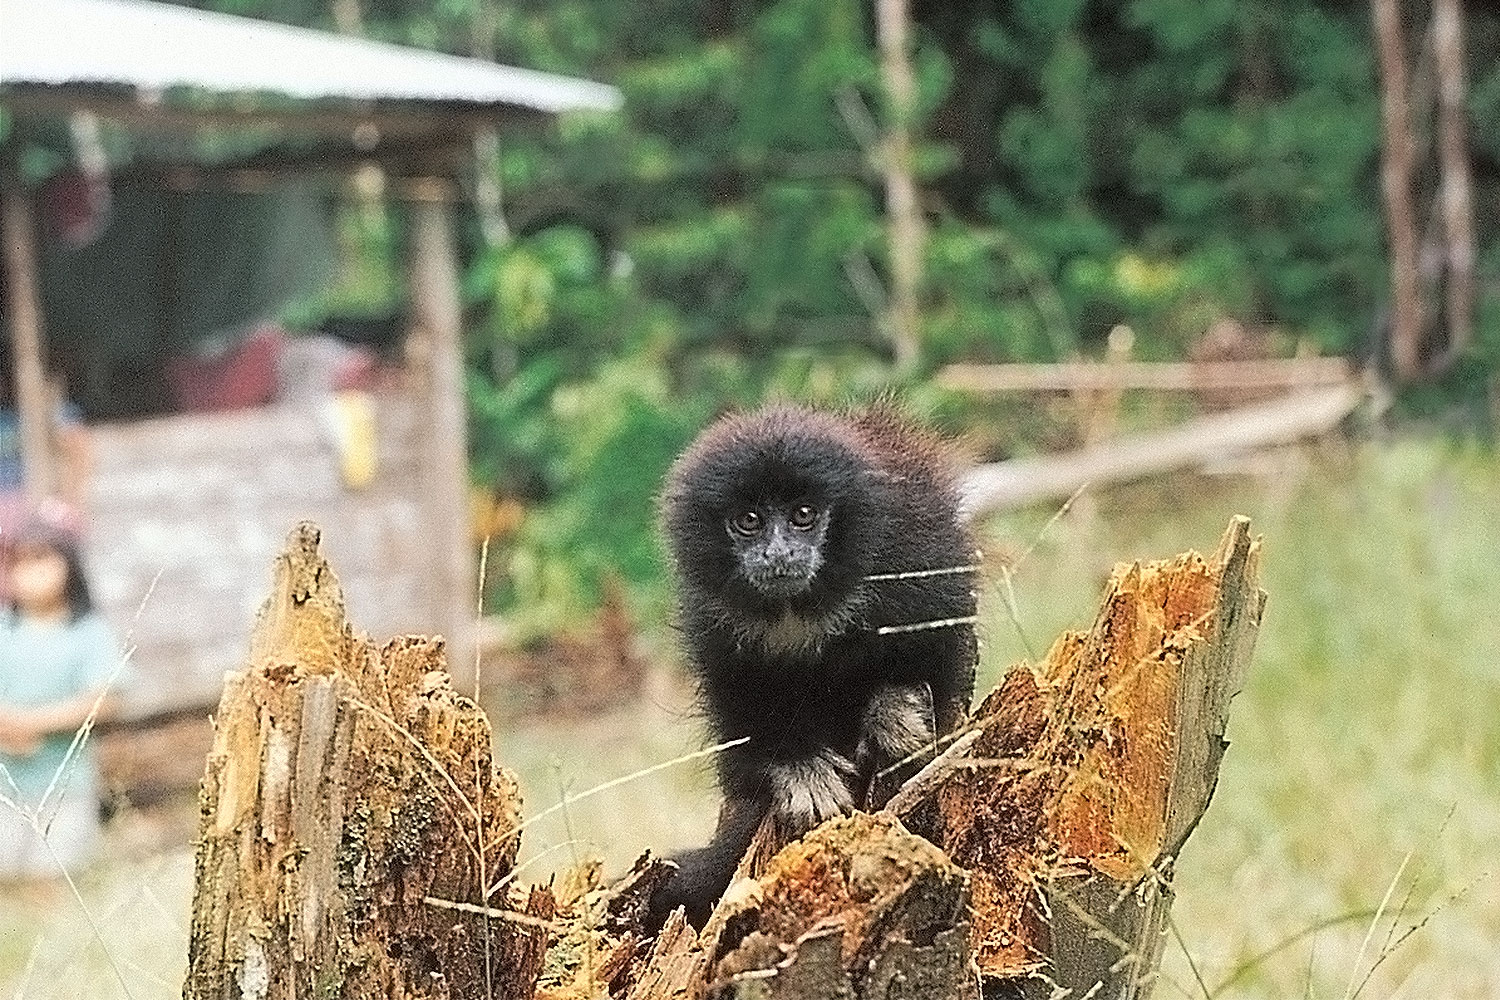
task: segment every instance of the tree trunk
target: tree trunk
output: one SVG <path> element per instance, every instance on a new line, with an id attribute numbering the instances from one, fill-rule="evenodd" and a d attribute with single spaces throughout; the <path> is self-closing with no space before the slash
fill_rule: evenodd
<path id="1" fill-rule="evenodd" d="M 923 267 L 923 221 L 913 169 L 912 121 L 915 113 L 916 87 L 909 51 L 909 14 L 906 0 L 876 0 L 877 35 L 882 59 L 882 73 L 887 93 L 889 130 L 883 147 L 882 167 L 884 173 L 890 245 L 891 294 L 888 321 L 898 366 L 908 368 L 918 360 L 920 352 L 920 289 Z"/>
<path id="2" fill-rule="evenodd" d="M 1439 372 L 1450 366 L 1472 342 L 1475 301 L 1475 242 L 1473 224 L 1471 169 L 1467 148 L 1466 76 L 1460 0 L 1434 0 L 1432 17 L 1436 74 L 1438 78 L 1438 134 L 1439 192 L 1445 251 L 1447 346 L 1434 367 Z"/>
<path id="3" fill-rule="evenodd" d="M 1382 89 L 1383 155 L 1381 173 L 1391 271 L 1391 354 L 1397 377 L 1406 382 L 1422 376 L 1421 340 L 1425 321 L 1418 269 L 1418 238 L 1412 191 L 1416 143 L 1412 122 L 1409 77 L 1400 0 L 1372 0 Z"/>
<path id="4" fill-rule="evenodd" d="M 1265 596 L 1257 587 L 1258 544 L 1237 517 L 1215 555 L 1117 567 L 1091 630 L 1062 635 L 1041 664 L 1014 666 L 948 748 L 901 789 L 886 812 L 835 819 L 788 845 L 760 837 L 701 935 L 675 915 L 653 939 L 642 927 L 651 893 L 666 875 L 664 864 L 644 858 L 624 881 L 604 887 L 596 865 L 569 873 L 552 888 L 523 892 L 508 883 L 519 844 L 520 814 L 514 779 L 491 765 L 488 727 L 478 709 L 449 688 L 438 642 L 408 637 L 377 649 L 345 624 L 338 589 L 309 525 L 293 533 L 257 630 L 250 665 L 227 686 L 204 787 L 186 998 L 375 997 L 483 997 L 498 1000 L 940 1000 L 985 997 L 1048 997 L 1056 986 L 1097 998 L 1146 998 L 1159 961 L 1176 855 L 1207 807 L 1217 777 L 1228 706 L 1253 649 Z"/>

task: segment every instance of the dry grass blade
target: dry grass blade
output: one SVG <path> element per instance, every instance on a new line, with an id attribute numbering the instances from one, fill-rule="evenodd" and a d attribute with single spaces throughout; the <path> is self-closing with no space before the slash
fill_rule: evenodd
<path id="1" fill-rule="evenodd" d="M 544 929 L 550 932 L 559 933 L 566 930 L 566 926 L 556 921 L 543 919 L 518 911 L 444 899 L 432 896 L 424 896 L 423 903 L 437 908 L 474 914 L 507 921 L 519 925 Z"/>
<path id="2" fill-rule="evenodd" d="M 1377 913 L 1371 909 L 1360 909 L 1327 918 L 1287 936 L 1238 964 L 1214 986 L 1211 995 L 1216 998 L 1222 995 L 1227 989 L 1255 971 L 1272 958 L 1301 942 L 1324 931 L 1347 923 L 1369 920 Z"/>
<path id="3" fill-rule="evenodd" d="M 523 831 L 540 820 L 563 809 L 570 803 L 577 803 L 600 793 L 683 763 L 717 754 L 731 748 L 748 742 L 748 736 L 721 743 L 643 768 L 592 787 L 572 796 L 565 796 L 563 800 L 537 813 L 516 826 L 506 836 Z"/>
<path id="4" fill-rule="evenodd" d="M 1363 963 L 1376 929 L 1407 867 L 1414 855 L 1414 851 L 1408 851 L 1397 870 L 1371 920 L 1351 971 L 1350 979 L 1344 995 L 1344 1000 L 1353 1000 L 1359 988 L 1359 970 Z"/>
<path id="5" fill-rule="evenodd" d="M 895 581 L 928 578 L 949 575 L 954 575 L 977 572 L 982 568 L 980 564 L 966 564 L 950 567 L 871 574 L 863 578 L 867 581 Z"/>
<path id="6" fill-rule="evenodd" d="M 1355 991 L 1352 997 L 1357 998 L 1381 965 L 1414 935 L 1424 928 L 1435 916 L 1464 896 L 1473 886 L 1481 883 L 1489 877 L 1487 873 L 1476 878 L 1427 914 L 1393 941 L 1388 937 L 1387 944 L 1383 946 L 1377 957 Z"/>
<path id="7" fill-rule="evenodd" d="M 970 615 L 905 624 L 882 626 L 876 629 L 876 635 L 899 634 L 976 624 L 980 621 L 979 615 Z"/>
<path id="8" fill-rule="evenodd" d="M 476 705 L 481 704 L 482 650 L 479 640 L 479 629 L 483 620 L 484 596 L 484 584 L 486 579 L 491 536 L 486 534 L 481 547 L 478 572 L 474 650 L 474 700 Z"/>
<path id="9" fill-rule="evenodd" d="M 1168 915 L 1168 926 L 1174 939 L 1180 948 L 1188 964 L 1196 983 L 1206 1000 L 1213 1000 L 1212 995 L 1184 939 L 1176 920 Z"/>
<path id="10" fill-rule="evenodd" d="M 537 863 L 542 859 L 558 851 L 565 849 L 570 849 L 576 845 L 577 841 L 567 840 L 560 843 L 552 845 L 513 867 L 507 874 L 486 890 L 485 897 L 487 899 L 516 880 L 520 874 Z"/>

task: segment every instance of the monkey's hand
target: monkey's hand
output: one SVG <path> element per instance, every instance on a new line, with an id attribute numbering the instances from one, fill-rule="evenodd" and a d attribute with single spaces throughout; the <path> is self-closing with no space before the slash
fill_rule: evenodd
<path id="1" fill-rule="evenodd" d="M 850 812 L 855 806 L 854 786 L 857 779 L 857 770 L 850 760 L 830 749 L 824 748 L 811 757 L 794 760 L 773 762 L 766 768 L 771 794 L 771 811 L 781 828 L 790 835 L 799 836 L 825 820 Z"/>
<path id="2" fill-rule="evenodd" d="M 920 764 L 923 751 L 931 747 L 935 739 L 935 716 L 931 690 L 927 684 L 885 684 L 875 689 L 862 717 L 860 738 L 856 752 L 858 772 L 866 789 L 867 807 L 880 807 L 906 776 L 903 771 L 915 771 Z M 903 762 L 911 766 L 900 767 Z"/>

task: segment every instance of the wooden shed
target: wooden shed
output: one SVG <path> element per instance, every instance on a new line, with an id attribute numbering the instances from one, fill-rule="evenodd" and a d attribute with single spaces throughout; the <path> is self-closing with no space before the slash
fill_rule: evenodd
<path id="1" fill-rule="evenodd" d="M 271 559 L 290 525 L 300 517 L 318 520 L 341 567 L 353 613 L 377 633 L 416 631 L 444 633 L 460 653 L 472 639 L 475 574 L 469 533 L 461 317 L 453 218 L 478 135 L 544 124 L 560 112 L 613 109 L 620 95 L 606 85 L 344 36 L 140 0 L 0 0 L 0 105 L 13 123 L 3 149 L 4 296 L 28 494 L 40 499 L 54 491 L 57 474 L 49 423 L 55 410 L 45 374 L 50 349 L 42 289 L 47 235 L 38 224 L 39 193 L 23 171 L 21 137 L 29 124 L 101 122 L 126 134 L 183 140 L 152 145 L 157 158 L 128 165 L 135 183 L 153 186 L 169 199 L 193 191 L 270 192 L 299 178 L 378 170 L 388 196 L 406 204 L 408 323 L 396 385 L 372 395 L 375 474 L 362 488 L 349 487 L 316 412 L 290 404 L 90 423 L 94 462 L 88 498 L 87 557 L 99 602 L 131 646 L 144 682 L 136 696 L 138 712 L 214 699 L 223 671 L 240 662 Z M 237 153 L 204 158 L 205 134 Z"/>

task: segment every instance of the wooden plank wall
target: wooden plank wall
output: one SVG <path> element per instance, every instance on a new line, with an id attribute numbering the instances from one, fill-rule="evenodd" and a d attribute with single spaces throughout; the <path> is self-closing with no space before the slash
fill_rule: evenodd
<path id="1" fill-rule="evenodd" d="M 402 632 L 441 633 L 446 619 L 438 566 L 429 565 L 422 539 L 433 536 L 421 458 L 422 430 L 419 409 L 408 395 L 390 394 L 377 399 L 378 471 L 373 484 L 362 490 L 347 489 L 340 479 L 334 442 L 316 409 L 277 407 L 204 415 L 177 415 L 135 423 L 92 427 L 94 462 L 86 556 L 97 602 L 124 640 L 129 634 L 140 684 L 126 701 L 129 715 L 216 701 L 224 671 L 239 667 L 247 653 L 251 623 L 268 584 L 270 565 L 293 523 L 308 517 L 324 527 L 324 548 L 340 566 L 352 616 L 379 638 Z"/>

